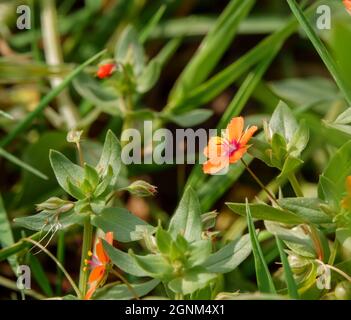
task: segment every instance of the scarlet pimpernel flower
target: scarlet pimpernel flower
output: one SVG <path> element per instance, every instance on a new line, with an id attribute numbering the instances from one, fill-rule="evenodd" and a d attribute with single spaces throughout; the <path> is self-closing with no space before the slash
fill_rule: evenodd
<path id="1" fill-rule="evenodd" d="M 235 117 L 229 123 L 222 137 L 217 136 L 210 138 L 208 145 L 204 150 L 204 154 L 208 159 L 203 165 L 203 171 L 207 174 L 216 174 L 225 168 L 241 159 L 247 151 L 249 147 L 247 144 L 253 135 L 257 130 L 256 126 L 249 127 L 244 132 L 244 121 L 243 117 Z"/>
<path id="2" fill-rule="evenodd" d="M 110 77 L 116 69 L 116 64 L 114 63 L 108 63 L 100 65 L 96 74 L 98 78 L 102 79 Z"/>
<path id="3" fill-rule="evenodd" d="M 343 0 L 343 3 L 346 9 L 351 16 L 351 0 Z"/>
<path id="4" fill-rule="evenodd" d="M 101 239 L 99 239 L 96 245 L 95 251 L 96 252 L 95 256 L 90 250 L 88 254 L 91 258 L 90 260 L 86 260 L 85 263 L 86 264 L 85 271 L 89 268 L 91 270 L 88 281 L 89 289 L 85 297 L 85 300 L 89 300 L 98 287 L 102 285 L 105 282 L 108 272 L 107 273 L 111 261 L 108 255 L 103 248 L 103 244 Z M 112 245 L 113 239 L 113 232 L 108 232 L 105 236 L 105 240 Z"/>

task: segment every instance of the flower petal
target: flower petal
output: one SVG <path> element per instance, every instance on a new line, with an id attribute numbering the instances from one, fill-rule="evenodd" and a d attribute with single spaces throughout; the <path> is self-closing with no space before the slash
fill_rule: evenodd
<path id="1" fill-rule="evenodd" d="M 216 136 L 215 137 L 211 137 L 209 140 L 208 146 L 204 148 L 204 155 L 209 158 L 215 156 L 219 157 L 220 156 L 224 153 L 226 142 L 226 140 L 220 137 Z"/>
<path id="2" fill-rule="evenodd" d="M 213 158 L 207 161 L 203 164 L 203 172 L 207 174 L 215 174 L 217 173 L 229 165 L 229 161 L 228 157 L 223 157 L 221 158 L 217 158 L 214 160 Z"/>
<path id="3" fill-rule="evenodd" d="M 226 136 L 229 141 L 229 142 L 236 141 L 236 142 L 239 141 L 240 137 L 242 136 L 242 132 L 244 127 L 244 121 L 243 117 L 236 117 L 231 120 L 226 129 L 227 130 L 226 135 Z"/>
<path id="4" fill-rule="evenodd" d="M 92 270 L 89 276 L 88 283 L 90 284 L 94 282 L 95 282 L 99 283 L 102 279 L 104 275 L 106 269 L 105 266 L 99 266 L 93 269 Z"/>
<path id="5" fill-rule="evenodd" d="M 96 290 L 97 288 L 96 284 L 92 284 L 89 288 L 89 289 L 84 298 L 84 300 L 90 300 L 93 294 Z"/>
<path id="6" fill-rule="evenodd" d="M 243 148 L 241 148 L 236 151 L 230 156 L 229 161 L 232 164 L 236 162 L 241 159 L 246 152 L 247 152 L 247 148 L 245 147 Z"/>
<path id="7" fill-rule="evenodd" d="M 242 136 L 240 140 L 240 144 L 242 147 L 246 145 L 249 140 L 250 140 L 253 135 L 257 130 L 258 128 L 255 126 L 251 126 L 253 127 L 248 128 Z"/>
<path id="8" fill-rule="evenodd" d="M 101 239 L 98 239 L 98 241 L 96 245 L 96 254 L 98 258 L 99 261 L 103 264 L 104 264 L 109 261 L 109 259 L 107 255 L 104 250 L 103 246 L 102 241 Z"/>

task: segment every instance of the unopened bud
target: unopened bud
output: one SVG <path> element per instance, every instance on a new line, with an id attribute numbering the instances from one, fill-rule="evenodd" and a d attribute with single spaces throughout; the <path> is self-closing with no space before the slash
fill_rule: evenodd
<path id="1" fill-rule="evenodd" d="M 50 198 L 44 202 L 36 205 L 36 207 L 37 211 L 41 211 L 45 210 L 50 211 L 56 211 L 60 213 L 62 213 L 66 212 L 70 210 L 75 206 L 72 202 L 61 199 L 57 197 L 52 197 Z"/>
<path id="2" fill-rule="evenodd" d="M 132 194 L 137 196 L 142 197 L 154 196 L 157 192 L 157 187 L 150 184 L 145 181 L 141 180 L 137 180 L 128 186 L 126 189 L 127 190 Z"/>

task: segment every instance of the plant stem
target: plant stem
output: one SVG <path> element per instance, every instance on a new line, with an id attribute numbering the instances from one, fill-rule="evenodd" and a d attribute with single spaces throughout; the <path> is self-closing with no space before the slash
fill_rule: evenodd
<path id="1" fill-rule="evenodd" d="M 267 194 L 271 201 L 275 203 L 275 204 L 279 206 L 279 205 L 276 200 L 274 195 L 268 190 L 256 175 L 248 166 L 245 161 L 241 158 L 241 160 L 244 165 L 246 169 L 250 174 L 253 178 L 259 185 Z"/>
<path id="2" fill-rule="evenodd" d="M 75 283 L 69 274 L 59 261 L 58 261 L 54 255 L 38 242 L 34 240 L 31 238 L 25 238 L 21 240 L 24 241 L 31 243 L 35 245 L 41 249 L 41 251 L 45 252 L 56 264 L 59 267 L 70 283 L 77 295 L 77 297 L 80 297 L 81 296 L 81 292 L 80 291 L 77 287 Z"/>
<path id="3" fill-rule="evenodd" d="M 297 197 L 304 197 L 303 193 L 301 189 L 301 187 L 294 173 L 293 173 L 289 175 L 289 181 Z"/>
<path id="4" fill-rule="evenodd" d="M 0 276 L 0 286 L 16 291 L 20 291 L 24 293 L 24 294 L 34 298 L 40 300 L 46 299 L 47 297 L 31 289 L 29 290 L 23 290 L 19 289 L 16 283 L 16 282 L 10 280 L 4 277 Z"/>
<path id="5" fill-rule="evenodd" d="M 81 260 L 80 269 L 79 284 L 79 288 L 81 292 L 82 297 L 84 297 L 85 296 L 87 292 L 88 272 L 84 271 L 85 264 L 85 260 L 88 259 L 88 251 L 91 250 L 92 245 L 93 227 L 90 221 L 90 217 L 87 217 L 84 223 L 83 242 L 82 247 Z"/>
<path id="6" fill-rule="evenodd" d="M 175 300 L 183 300 L 184 298 L 182 293 L 176 293 L 175 296 Z"/>
<path id="7" fill-rule="evenodd" d="M 129 290 L 133 295 L 136 300 L 140 300 L 140 298 L 132 286 L 123 275 L 116 270 L 115 269 L 111 269 L 111 272 L 116 275 L 119 279 L 121 279 L 124 284 L 126 285 Z"/>
<path id="8" fill-rule="evenodd" d="M 65 252 L 65 234 L 64 230 L 60 230 L 58 234 L 57 249 L 57 258 L 59 262 L 63 265 L 64 264 Z M 57 268 L 57 272 L 56 279 L 57 277 L 56 284 L 56 293 L 59 297 L 62 293 L 62 285 L 63 275 L 60 269 L 61 268 Z"/>

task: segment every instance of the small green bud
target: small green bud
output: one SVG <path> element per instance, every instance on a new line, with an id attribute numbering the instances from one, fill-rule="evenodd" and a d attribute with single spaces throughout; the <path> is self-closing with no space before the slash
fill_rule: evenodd
<path id="1" fill-rule="evenodd" d="M 58 198 L 59 197 L 52 197 L 50 198 L 44 202 L 36 205 L 36 207 L 37 211 L 41 211 L 45 210 L 50 211 L 57 211 L 58 213 L 62 213 L 66 212 L 70 210 L 75 206 L 72 202 Z"/>
<path id="2" fill-rule="evenodd" d="M 141 180 L 137 180 L 124 189 L 130 192 L 130 193 L 137 196 L 142 197 L 154 196 L 157 192 L 157 187 L 150 184 L 145 181 Z"/>
<path id="3" fill-rule="evenodd" d="M 335 288 L 335 292 L 334 293 L 337 299 L 340 300 L 351 300 L 351 283 L 347 281 L 341 281 L 343 282 L 339 282 Z"/>

